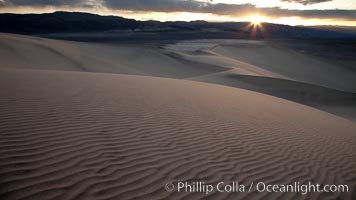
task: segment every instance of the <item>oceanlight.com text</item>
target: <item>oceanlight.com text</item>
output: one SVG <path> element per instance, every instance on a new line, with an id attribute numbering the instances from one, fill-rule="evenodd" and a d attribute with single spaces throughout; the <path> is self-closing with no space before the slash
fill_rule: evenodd
<path id="1" fill-rule="evenodd" d="M 290 184 L 273 184 L 261 182 L 252 182 L 248 184 L 244 184 L 237 182 L 225 183 L 227 182 L 219 182 L 215 184 L 197 181 L 189 183 L 187 182 L 167 183 L 165 186 L 166 192 L 171 192 L 175 191 L 181 193 L 202 193 L 209 194 L 215 192 L 239 193 L 250 192 L 255 192 L 282 193 L 290 192 L 305 195 L 309 193 L 319 193 L 323 192 L 330 193 L 334 193 L 338 192 L 345 193 L 349 191 L 349 185 L 340 185 L 328 184 L 324 185 L 320 184 L 315 184 L 310 182 L 303 184 L 299 182 L 295 182 Z"/>

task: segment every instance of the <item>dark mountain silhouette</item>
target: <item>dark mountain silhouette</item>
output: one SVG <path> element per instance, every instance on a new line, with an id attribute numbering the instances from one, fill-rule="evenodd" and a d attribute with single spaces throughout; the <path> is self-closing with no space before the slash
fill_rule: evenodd
<path id="1" fill-rule="evenodd" d="M 42 14 L 0 14 L 0 31 L 4 32 L 32 34 L 45 33 L 73 32 L 90 32 L 110 30 L 115 29 L 124 30 L 129 29 L 133 29 L 137 28 L 140 24 L 136 20 L 113 16 L 102 16 L 93 14 L 85 13 L 61 12 L 54 12 L 56 13 Z"/>

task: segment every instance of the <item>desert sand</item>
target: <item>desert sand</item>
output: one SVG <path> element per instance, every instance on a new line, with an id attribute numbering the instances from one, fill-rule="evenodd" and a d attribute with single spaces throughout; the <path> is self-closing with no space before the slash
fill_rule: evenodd
<path id="1" fill-rule="evenodd" d="M 264 42 L 251 43 L 244 41 L 204 41 L 165 46 L 106 44 L 63 41 L 1 33 L 0 38 L 0 136 L 0 199 L 179 199 L 354 199 L 356 195 L 356 133 L 354 94 L 356 90 L 352 73 L 312 57 L 289 50 L 284 50 Z M 261 193 L 255 190 L 244 193 L 190 193 L 166 192 L 165 184 L 179 181 L 202 181 L 210 183 L 238 181 L 243 183 L 260 182 L 281 184 L 314 182 L 320 184 L 347 184 L 351 190 L 346 193 L 312 193 L 305 195 L 294 193 Z M 271 59 L 263 53 L 270 51 L 294 60 L 287 70 L 283 67 L 287 61 Z M 256 62 L 252 56 L 256 51 L 260 57 Z M 297 65 L 298 59 L 304 66 Z M 334 78 L 336 74 L 344 78 Z"/>
<path id="2" fill-rule="evenodd" d="M 321 59 L 303 54 L 291 49 L 270 42 L 243 40 L 202 40 L 184 41 L 171 44 L 152 44 L 140 43 L 134 44 L 96 43 L 64 41 L 10 34 L 0 34 L 0 50 L 1 68 L 55 70 L 95 72 L 138 75 L 184 79 L 206 82 L 246 89 L 279 97 L 306 105 L 356 121 L 356 86 L 355 71 L 335 65 Z"/>

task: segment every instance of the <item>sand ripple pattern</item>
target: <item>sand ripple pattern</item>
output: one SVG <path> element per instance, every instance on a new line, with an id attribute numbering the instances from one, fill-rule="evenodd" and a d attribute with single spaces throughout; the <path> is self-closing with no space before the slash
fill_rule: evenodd
<path id="1" fill-rule="evenodd" d="M 239 89 L 198 82 L 124 75 L 111 75 L 69 72 L 27 71 L 0 71 L 0 199 L 12 200 L 25 199 L 81 200 L 94 199 L 244 199 L 356 199 L 356 123 L 308 107 L 273 97 Z M 251 181 L 284 184 L 299 181 L 303 183 L 310 181 L 321 184 L 349 184 L 351 191 L 347 193 L 314 193 L 307 195 L 288 193 L 213 193 L 208 196 L 200 193 L 169 193 L 164 190 L 165 183 L 178 181 L 204 181 L 210 183 L 236 181 L 247 183 Z"/>

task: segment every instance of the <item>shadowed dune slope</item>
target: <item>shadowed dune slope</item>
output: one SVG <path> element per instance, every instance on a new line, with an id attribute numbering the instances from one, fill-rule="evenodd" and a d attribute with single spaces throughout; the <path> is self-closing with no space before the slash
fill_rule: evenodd
<path id="1" fill-rule="evenodd" d="M 296 102 L 329 112 L 330 113 L 344 117 L 356 121 L 356 93 L 341 91 L 311 84 L 283 79 L 259 76 L 239 75 L 227 71 L 227 72 L 218 73 L 199 77 L 192 78 L 191 80 L 199 81 L 224 85 L 241 88 L 267 94 Z"/>
<path id="2" fill-rule="evenodd" d="M 241 89 L 191 81 L 124 75 L 48 71 L 2 70 L 0 74 L 0 192 L 0 199 L 14 200 L 19 199 L 121 199 L 278 199 L 356 199 L 356 146 L 355 123 L 305 106 L 281 99 Z M 201 193 L 167 193 L 163 186 L 168 182 L 200 180 L 210 183 L 236 181 L 245 183 L 261 181 L 268 183 L 285 184 L 297 181 L 304 183 L 308 181 L 321 184 L 348 184 L 351 189 L 349 193 L 313 193 L 306 195 L 287 193 L 213 193 L 207 196 Z"/>

